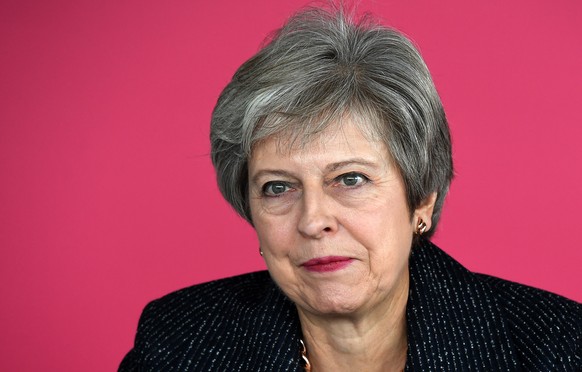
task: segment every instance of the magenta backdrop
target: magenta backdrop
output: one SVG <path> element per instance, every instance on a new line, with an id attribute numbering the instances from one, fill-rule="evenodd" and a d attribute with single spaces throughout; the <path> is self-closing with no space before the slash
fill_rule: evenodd
<path id="1" fill-rule="evenodd" d="M 170 291 L 199 282 L 264 268 L 252 230 L 228 208 L 217 191 L 208 152 L 209 117 L 218 95 L 237 67 L 255 52 L 263 37 L 306 1 L 25 1 L 3 0 L 0 5 L 1 70 L 0 91 L 0 371 L 113 371 L 132 343 L 139 315 L 146 302 Z M 582 301 L 579 240 L 582 180 L 582 94 L 581 1 L 516 1 L 363 1 L 359 9 L 372 11 L 414 39 L 425 56 L 443 100 L 453 133 L 456 173 L 436 242 L 471 269 L 543 288 Z"/>

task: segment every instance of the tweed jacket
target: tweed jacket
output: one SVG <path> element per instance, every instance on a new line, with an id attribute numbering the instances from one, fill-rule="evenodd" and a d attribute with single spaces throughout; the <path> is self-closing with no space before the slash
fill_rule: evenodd
<path id="1" fill-rule="evenodd" d="M 554 294 L 492 277 L 470 272 L 429 241 L 421 240 L 413 248 L 410 259 L 410 291 L 407 306 L 408 349 L 406 371 L 582 371 L 582 305 Z M 276 286 L 267 272 L 263 271 L 201 284 L 172 293 L 147 305 L 140 320 L 134 347 L 126 356 L 119 367 L 120 371 L 302 371 L 300 348 L 301 329 L 295 306 Z"/>

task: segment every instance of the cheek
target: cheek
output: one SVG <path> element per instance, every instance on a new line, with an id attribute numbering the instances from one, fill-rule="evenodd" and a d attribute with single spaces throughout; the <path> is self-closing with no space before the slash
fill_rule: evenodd
<path id="1" fill-rule="evenodd" d="M 343 219 L 343 224 L 355 237 L 360 242 L 375 254 L 380 250 L 385 254 L 387 249 L 391 255 L 397 255 L 399 251 L 410 248 L 413 233 L 408 210 L 406 203 L 398 198 L 377 197 L 361 205 L 357 208 L 352 208 L 345 211 Z"/>
<path id="2" fill-rule="evenodd" d="M 363 225 L 379 227 L 384 226 L 408 225 L 410 217 L 407 205 L 405 199 L 398 194 L 390 193 L 378 192 L 368 194 L 358 199 L 354 199 L 354 204 L 344 205 L 345 209 L 344 216 L 351 222 L 356 223 L 361 220 Z"/>
<path id="3" fill-rule="evenodd" d="M 267 213 L 261 213 L 259 214 L 253 214 L 254 227 L 260 244 L 263 250 L 267 250 L 273 253 L 280 252 L 288 250 L 290 246 L 292 246 L 294 237 L 292 223 L 290 222 L 291 218 L 283 218 L 280 216 L 274 216 Z"/>
<path id="4" fill-rule="evenodd" d="M 301 196 L 300 192 L 296 190 L 293 190 L 276 197 L 268 197 L 262 196 L 254 197 L 251 201 L 251 215 L 254 210 L 258 214 L 262 215 L 277 216 L 288 214 Z"/>
<path id="5" fill-rule="evenodd" d="M 336 203 L 343 208 L 357 210 L 363 210 L 371 208 L 376 204 L 379 197 L 371 185 L 364 185 L 360 187 L 352 189 L 339 187 L 330 188 L 329 194 Z"/>

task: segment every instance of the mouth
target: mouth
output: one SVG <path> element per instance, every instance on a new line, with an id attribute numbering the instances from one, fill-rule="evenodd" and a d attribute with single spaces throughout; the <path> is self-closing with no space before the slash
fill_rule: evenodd
<path id="1" fill-rule="evenodd" d="M 323 273 L 321 272 L 331 272 L 340 270 L 350 265 L 353 260 L 352 258 L 340 256 L 328 256 L 324 257 L 312 259 L 302 264 L 302 265 L 307 271 Z"/>

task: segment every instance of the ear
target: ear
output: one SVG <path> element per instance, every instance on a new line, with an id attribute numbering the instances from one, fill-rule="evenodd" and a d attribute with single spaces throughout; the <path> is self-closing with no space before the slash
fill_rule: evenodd
<path id="1" fill-rule="evenodd" d="M 427 231 L 431 229 L 432 221 L 432 216 L 434 208 L 435 203 L 437 198 L 437 193 L 433 192 L 427 196 L 415 210 L 413 215 L 413 219 L 412 223 L 414 224 L 414 228 L 416 229 L 417 222 L 419 218 L 425 222 L 427 226 Z"/>

